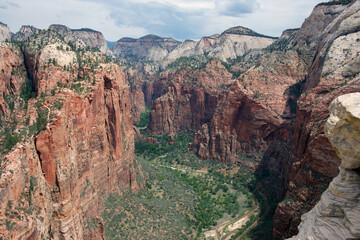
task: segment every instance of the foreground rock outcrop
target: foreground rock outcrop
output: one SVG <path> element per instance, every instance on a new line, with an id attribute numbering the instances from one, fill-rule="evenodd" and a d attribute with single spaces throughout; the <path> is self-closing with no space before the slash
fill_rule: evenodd
<path id="1" fill-rule="evenodd" d="M 359 150 L 360 140 L 360 93 L 354 93 L 341 96 L 334 100 L 331 104 L 329 110 L 331 114 L 326 124 L 325 132 L 331 143 L 335 149 L 341 161 L 340 173 L 330 184 L 328 189 L 322 195 L 319 203 L 309 212 L 302 216 L 302 221 L 299 227 L 299 234 L 291 238 L 292 240 L 303 239 L 360 239 L 360 154 Z"/>

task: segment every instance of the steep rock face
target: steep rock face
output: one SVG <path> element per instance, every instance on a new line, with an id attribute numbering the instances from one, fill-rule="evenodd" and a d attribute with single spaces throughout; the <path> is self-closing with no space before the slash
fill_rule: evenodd
<path id="1" fill-rule="evenodd" d="M 112 53 L 108 47 L 105 39 L 101 32 L 96 31 L 91 29 L 81 28 L 83 29 L 71 29 L 63 25 L 54 24 L 49 26 L 49 30 L 55 31 L 56 32 L 67 39 L 65 39 L 66 42 L 70 41 L 73 42 L 77 40 L 81 40 L 87 47 L 94 48 L 98 49 L 101 52 L 107 55 L 112 55 Z M 75 46 L 79 47 L 85 47 L 83 46 L 77 46 L 80 44 L 75 42 Z"/>
<path id="2" fill-rule="evenodd" d="M 354 93 L 341 96 L 334 100 L 330 106 L 330 116 L 326 124 L 326 134 L 341 160 L 341 166 L 339 175 L 331 182 L 328 189 L 323 193 L 319 202 L 311 211 L 303 215 L 301 224 L 299 226 L 299 234 L 290 239 L 356 239 L 360 238 L 360 207 L 359 203 L 360 195 L 360 176 L 359 172 L 360 162 L 360 155 L 358 147 L 360 143 L 360 114 L 359 110 L 360 102 L 360 93 Z"/>
<path id="3" fill-rule="evenodd" d="M 278 139 L 286 137 L 286 133 L 281 130 L 281 120 L 274 117 L 274 113 L 269 110 L 264 106 L 248 97 L 247 90 L 242 87 L 239 82 L 235 82 L 218 103 L 213 117 L 210 123 L 202 126 L 202 129 L 196 133 L 192 146 L 197 149 L 197 152 L 200 157 L 217 159 L 221 161 L 233 161 L 232 156 L 237 153 L 263 152 L 266 148 L 265 140 Z"/>
<path id="4" fill-rule="evenodd" d="M 10 30 L 7 25 L 0 22 L 0 42 L 5 42 L 6 40 L 10 41 L 12 37 L 12 34 Z"/>
<path id="5" fill-rule="evenodd" d="M 15 34 L 13 35 L 12 40 L 15 41 L 25 41 L 29 39 L 29 37 L 33 36 L 34 35 L 39 33 L 40 31 L 40 29 L 38 29 L 32 26 L 26 25 L 24 26 L 22 26 L 20 30 Z"/>
<path id="6" fill-rule="evenodd" d="M 51 120 L 39 134 L 29 133 L 29 140 L 18 144 L 8 153 L 2 156 L 0 164 L 0 223 L 0 234 L 4 239 L 23 238 L 37 239 L 41 238 L 66 239 L 104 239 L 103 221 L 100 215 L 103 200 L 112 192 L 129 188 L 136 192 L 139 187 L 136 176 L 141 173 L 140 166 L 134 161 L 134 140 L 131 114 L 130 89 L 120 67 L 114 64 L 103 64 L 105 56 L 100 66 L 90 71 L 90 66 L 84 66 L 75 77 L 69 79 L 69 85 L 62 85 L 61 78 L 52 77 L 54 93 L 48 94 L 49 86 L 42 87 L 42 78 L 34 78 L 36 87 L 42 90 L 44 98 L 30 98 L 25 112 L 15 104 L 13 111 L 19 118 L 18 122 L 22 124 L 28 122 L 30 128 L 37 125 L 40 118 Z M 63 69 L 45 65 L 40 65 L 44 72 L 48 69 L 57 77 Z M 13 55 L 20 54 L 12 59 L 2 58 L 5 66 L 7 62 L 15 62 L 23 56 L 18 52 L 12 50 Z M 27 65 L 34 66 L 41 57 L 27 59 Z M 92 59 L 97 57 L 97 53 L 90 53 Z M 78 81 L 77 76 L 82 76 L 82 80 Z M 4 72 L 12 70 L 5 67 Z M 79 71 L 76 68 L 68 71 Z M 48 46 L 43 46 L 41 52 Z M 47 44 L 52 45 L 51 40 Z M 3 52 L 8 51 L 4 47 Z M 81 56 L 86 59 L 86 55 Z"/>
<path id="7" fill-rule="evenodd" d="M 146 90 L 152 94 L 146 98 L 156 99 L 153 104 L 152 110 L 150 113 L 150 119 L 148 128 L 148 132 L 153 134 L 158 133 L 174 133 L 181 129 L 191 129 L 195 130 L 200 128 L 202 124 L 209 121 L 213 115 L 218 98 L 218 94 L 224 91 L 227 86 L 233 82 L 232 77 L 221 64 L 218 60 L 213 60 L 203 69 L 192 70 L 188 69 L 183 69 L 169 74 L 164 78 L 157 81 L 152 84 L 152 88 Z"/>
<path id="8" fill-rule="evenodd" d="M 116 56 L 120 58 L 134 58 L 136 59 L 132 59 L 136 61 L 142 60 L 147 61 L 160 61 L 164 59 L 168 54 L 170 52 L 180 43 L 174 39 L 170 38 L 163 38 L 153 35 L 147 35 L 143 37 L 138 39 L 127 38 L 123 38 L 117 41 L 113 47 L 113 51 Z"/>
<path id="9" fill-rule="evenodd" d="M 123 38 L 117 41 L 113 49 L 115 56 L 126 59 L 133 62 L 144 61 L 152 61 L 152 63 L 148 65 L 144 64 L 144 70 L 150 73 L 165 67 L 176 60 L 181 57 L 187 57 L 204 58 L 204 56 L 208 56 L 210 58 L 216 58 L 222 61 L 226 61 L 229 59 L 234 59 L 245 54 L 252 49 L 261 49 L 266 47 L 275 41 L 275 38 L 265 36 L 257 33 L 249 29 L 241 27 L 236 27 L 228 30 L 220 35 L 218 34 L 203 38 L 198 42 L 187 40 L 181 43 L 171 38 L 163 38 L 153 35 L 148 35 L 139 39 L 127 38 Z"/>
<path id="10" fill-rule="evenodd" d="M 135 69 L 131 68 L 128 68 L 123 70 L 125 74 L 127 82 L 129 82 L 130 88 L 130 95 L 131 109 L 132 117 L 134 124 L 139 123 L 140 119 L 140 115 L 146 111 L 145 95 L 143 90 L 143 86 L 146 81 L 146 77 L 142 73 Z"/>
<path id="11" fill-rule="evenodd" d="M 58 83 L 63 84 L 68 84 L 75 78 L 78 76 L 78 67 L 79 67 L 76 53 L 70 50 L 70 47 L 60 39 L 59 39 L 57 35 L 52 32 L 45 33 L 45 31 L 32 41 L 27 43 L 24 48 L 25 61 L 29 74 L 32 78 L 35 89 L 38 94 L 42 92 L 48 92 L 56 87 Z M 37 47 L 42 43 L 47 43 L 41 49 Z"/>
<path id="12" fill-rule="evenodd" d="M 88 46 L 99 49 L 102 53 L 109 55 L 111 55 L 111 52 L 107 45 L 106 41 L 102 33 L 94 30 L 88 29 L 73 29 L 72 31 L 75 36 L 80 39 Z"/>
<path id="13" fill-rule="evenodd" d="M 318 4 L 314 9 L 310 16 L 305 20 L 301 27 L 297 32 L 295 37 L 291 40 L 290 44 L 303 54 L 307 55 L 316 49 L 320 40 L 325 36 L 322 33 L 326 27 L 328 27 L 331 22 L 343 11 L 348 7 L 346 5 L 338 4 L 327 6 L 329 5 L 324 5 Z M 310 57 L 314 57 L 311 54 Z"/>
<path id="14" fill-rule="evenodd" d="M 313 14 L 317 15 L 318 11 L 323 12 L 325 7 L 329 10 L 342 8 L 342 10 L 332 17 L 333 21 L 323 30 L 316 49 L 314 61 L 310 67 L 304 87 L 305 91 L 298 100 L 296 116 L 293 133 L 293 144 L 292 151 L 296 156 L 296 160 L 292 162 L 292 167 L 289 176 L 289 182 L 285 194 L 285 201 L 279 204 L 274 217 L 274 238 L 289 237 L 297 233 L 296 227 L 300 222 L 300 215 L 311 209 L 318 201 L 322 192 L 326 189 L 328 184 L 338 173 L 338 167 L 340 162 L 324 134 L 324 124 L 329 114 L 327 109 L 331 101 L 338 96 L 343 94 L 360 91 L 359 78 L 358 74 L 360 63 L 358 54 L 359 24 L 358 20 L 360 3 L 356 1 L 346 6 L 341 5 L 327 6 L 316 6 Z"/>
<path id="15" fill-rule="evenodd" d="M 9 116 L 10 109 L 6 103 L 6 99 L 8 102 L 12 97 L 10 96 L 19 96 L 23 85 L 25 81 L 26 70 L 24 65 L 22 53 L 20 48 L 11 44 L 5 43 L 0 43 L 0 113 L 4 116 Z"/>
<path id="16" fill-rule="evenodd" d="M 246 28 L 239 27 L 235 28 L 229 29 L 220 35 L 211 36 L 211 37 L 202 38 L 195 47 L 193 55 L 199 55 L 206 54 L 210 57 L 216 58 L 226 62 L 229 59 L 234 59 L 238 57 L 243 55 L 252 49 L 261 49 L 266 47 L 275 41 L 275 39 L 258 34 L 249 29 L 246 32 L 239 29 L 244 29 Z"/>
<path id="17" fill-rule="evenodd" d="M 201 157 L 207 157 L 219 159 L 221 161 L 233 161 L 229 158 L 235 154 L 245 154 L 248 152 L 264 152 L 270 142 L 278 138 L 288 142 L 291 131 L 287 125 L 288 121 L 294 114 L 294 105 L 296 104 L 292 98 L 293 92 L 297 92 L 301 81 L 305 76 L 306 68 L 306 61 L 299 56 L 295 51 L 284 51 L 265 52 L 261 55 L 256 57 L 252 65 L 247 66 L 248 62 L 246 59 L 242 62 L 235 64 L 232 68 L 232 72 L 240 72 L 244 71 L 233 85 L 221 98 L 216 107 L 215 113 L 210 123 L 195 135 L 193 146 Z"/>
<path id="18" fill-rule="evenodd" d="M 175 47 L 167 56 L 165 60 L 165 63 L 169 63 L 174 62 L 177 58 L 182 57 L 187 57 L 191 56 L 192 52 L 192 50 L 196 48 L 197 42 L 195 41 L 190 40 L 186 40 Z"/>

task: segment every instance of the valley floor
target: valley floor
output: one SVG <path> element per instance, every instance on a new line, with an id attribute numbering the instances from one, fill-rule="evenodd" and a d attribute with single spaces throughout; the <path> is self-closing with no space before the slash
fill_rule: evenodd
<path id="1" fill-rule="evenodd" d="M 168 144 L 168 136 L 155 136 L 159 144 L 150 144 L 146 142 L 137 142 L 136 147 L 136 160 L 147 174 L 145 185 L 136 195 L 130 192 L 120 195 L 112 195 L 105 201 L 105 209 L 102 215 L 105 222 L 105 234 L 108 239 L 129 239 L 129 235 L 133 239 L 235 239 L 259 218 L 261 210 L 260 205 L 255 196 L 250 192 L 249 187 L 254 185 L 255 180 L 254 173 L 242 165 L 229 165 L 211 160 L 199 159 L 191 150 L 186 149 L 193 136 L 188 133 L 181 133 L 175 136 L 175 144 Z"/>

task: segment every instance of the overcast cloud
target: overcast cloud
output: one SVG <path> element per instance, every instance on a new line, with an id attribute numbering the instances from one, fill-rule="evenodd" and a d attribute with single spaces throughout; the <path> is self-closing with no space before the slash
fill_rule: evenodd
<path id="1" fill-rule="evenodd" d="M 173 37 L 179 40 L 190 39 L 199 39 L 204 36 L 220 33 L 231 27 L 240 25 L 250 28 L 260 33 L 273 36 L 279 36 L 284 29 L 300 27 L 305 18 L 309 16 L 312 10 L 322 0 L 304 0 L 300 1 L 288 0 L 167 0 L 66 0 L 59 1 L 50 0 L 0 0 L 0 21 L 8 25 L 12 32 L 17 32 L 22 25 L 32 25 L 38 28 L 45 29 L 51 24 L 64 24 L 71 28 L 91 28 L 102 32 L 107 40 L 115 41 L 123 37 L 140 37 L 150 33 L 165 37 Z"/>

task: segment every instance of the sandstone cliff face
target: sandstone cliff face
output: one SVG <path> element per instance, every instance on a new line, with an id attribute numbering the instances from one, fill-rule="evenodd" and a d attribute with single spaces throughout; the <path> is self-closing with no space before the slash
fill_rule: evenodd
<path id="1" fill-rule="evenodd" d="M 105 39 L 101 32 L 96 31 L 89 29 L 75 29 L 77 30 L 72 30 L 73 34 L 78 38 L 82 40 L 88 46 L 99 49 L 100 51 L 101 52 L 107 55 L 113 55 L 108 47 Z"/>
<path id="2" fill-rule="evenodd" d="M 5 42 L 6 40 L 10 41 L 12 37 L 12 34 L 10 30 L 7 25 L 0 22 L 0 42 Z"/>
<path id="3" fill-rule="evenodd" d="M 330 183 L 329 187 L 322 195 L 319 203 L 309 212 L 302 216 L 302 221 L 299 227 L 299 234 L 290 239 L 356 239 L 360 238 L 360 207 L 359 203 L 360 195 L 360 176 L 359 172 L 360 162 L 359 146 L 360 142 L 360 114 L 359 110 L 360 102 L 360 93 L 354 93 L 341 96 L 334 100 L 330 106 L 330 116 L 326 124 L 325 130 L 326 134 L 341 160 L 341 166 L 339 175 Z"/>
<path id="4" fill-rule="evenodd" d="M 101 32 L 100 32 L 90 29 L 82 28 L 84 29 L 71 29 L 63 25 L 52 24 L 54 25 L 50 25 L 49 30 L 55 31 L 63 37 L 64 37 L 66 42 L 70 41 L 71 42 L 75 42 L 76 47 L 85 47 L 80 45 L 76 41 L 80 40 L 84 43 L 86 47 L 95 48 L 97 49 L 104 54 L 112 56 L 112 53 L 108 47 L 105 39 Z"/>
<path id="5" fill-rule="evenodd" d="M 56 84 L 67 84 L 72 82 L 72 79 L 76 78 L 79 74 L 79 65 L 76 52 L 72 51 L 69 45 L 61 40 L 57 35 L 50 31 L 42 33 L 32 41 L 27 42 L 24 47 L 25 63 L 34 85 L 36 93 L 40 95 L 43 91 L 48 93 L 58 85 Z"/>
<path id="6" fill-rule="evenodd" d="M 213 60 L 207 64 L 205 68 L 192 70 L 189 68 L 177 70 L 174 72 L 170 72 L 158 81 L 156 81 L 147 86 L 146 93 L 151 96 L 145 97 L 154 101 L 150 115 L 150 119 L 148 128 L 148 132 L 152 134 L 165 133 L 174 133 L 179 130 L 195 130 L 200 128 L 202 124 L 209 121 L 213 115 L 218 98 L 219 93 L 223 92 L 226 87 L 233 82 L 231 74 L 228 73 L 223 65 L 218 60 Z"/>
<path id="7" fill-rule="evenodd" d="M 11 96 L 20 96 L 21 89 L 25 82 L 26 69 L 23 60 L 23 56 L 20 48 L 12 44 L 8 43 L 0 43 L 0 105 L 0 113 L 2 114 L 2 118 L 10 115 L 10 110 L 9 106 L 6 101 L 10 101 Z"/>
<path id="8" fill-rule="evenodd" d="M 266 47 L 276 40 L 273 38 L 261 35 L 249 29 L 241 27 L 235 27 L 230 29 L 229 29 L 220 35 L 219 34 L 203 38 L 198 42 L 187 40 L 181 43 L 171 38 L 163 38 L 153 35 L 148 35 L 139 39 L 125 38 L 118 40 L 113 49 L 115 56 L 126 59 L 129 61 L 137 63 L 140 61 L 150 61 L 152 62 L 144 65 L 145 72 L 153 73 L 164 68 L 181 57 L 195 57 L 200 61 L 204 61 L 204 56 L 208 56 L 208 58 L 216 58 L 222 61 L 226 61 L 229 59 L 234 59 L 245 54 L 252 49 L 261 49 Z"/>
<path id="9" fill-rule="evenodd" d="M 291 50 L 287 51 L 271 51 L 249 54 L 255 58 L 249 60 L 247 58 L 231 67 L 232 72 L 243 72 L 230 89 L 219 100 L 213 117 L 208 125 L 203 127 L 195 136 L 193 146 L 200 156 L 214 158 L 224 161 L 233 161 L 231 159 L 234 154 L 245 154 L 249 152 L 264 152 L 268 146 L 269 143 L 277 139 L 286 141 L 289 138 L 291 131 L 287 124 L 290 118 L 294 116 L 294 105 L 296 104 L 292 98 L 293 93 L 298 87 L 299 82 L 304 78 L 306 70 L 306 60 L 302 59 L 296 51 Z M 252 61 L 252 65 L 248 63 Z"/>
<path id="10" fill-rule="evenodd" d="M 33 36 L 34 35 L 39 33 L 40 31 L 40 29 L 38 29 L 32 26 L 26 25 L 24 26 L 22 26 L 20 30 L 15 34 L 13 35 L 12 40 L 15 41 L 25 41 L 29 39 L 29 37 Z"/>
<path id="11" fill-rule="evenodd" d="M 236 82 L 219 100 L 210 123 L 203 125 L 201 130 L 196 133 L 193 145 L 199 156 L 212 158 L 228 162 L 236 161 L 236 155 L 252 152 L 263 152 L 264 156 L 259 163 L 258 172 L 262 167 L 267 178 L 266 183 L 274 187 L 271 194 L 278 199 L 284 199 L 278 206 L 274 218 L 274 238 L 291 237 L 296 231 L 296 227 L 299 223 L 301 214 L 310 209 L 315 205 L 328 184 L 338 173 L 339 160 L 323 132 L 323 127 L 328 114 L 327 108 L 332 100 L 341 94 L 359 91 L 358 30 L 359 1 L 354 1 L 346 5 L 339 4 L 331 5 L 318 5 L 300 29 L 285 31 L 281 38 L 263 50 L 251 51 L 239 61 L 230 67 L 230 71 L 239 75 Z"/>
<path id="12" fill-rule="evenodd" d="M 19 61 L 19 69 L 26 65 L 33 80 L 40 97 L 30 99 L 24 110 L 16 105 L 11 111 L 15 113 L 18 122 L 14 131 L 22 132 L 24 123 L 26 129 L 35 129 L 41 119 L 48 119 L 39 134 L 26 130 L 24 138 L 30 139 L 19 143 L 8 153 L 2 156 L 0 167 L 0 235 L 7 239 L 38 239 L 42 238 L 63 239 L 104 239 L 104 226 L 100 214 L 103 199 L 111 192 L 127 189 L 137 191 L 139 187 L 136 178 L 137 174 L 142 174 L 140 167 L 134 160 L 134 140 L 131 114 L 130 89 L 120 67 L 114 64 L 104 64 L 106 57 L 98 53 L 86 53 L 78 57 L 88 63 L 84 65 L 69 65 L 75 52 L 66 49 L 66 44 L 49 33 L 49 38 L 38 37 L 32 41 L 44 40 L 45 45 L 36 50 L 30 45 L 24 47 L 26 61 L 20 62 L 22 56 L 19 51 L 10 51 L 1 61 L 4 74 L 1 80 L 6 92 L 6 81 L 15 81 L 9 76 L 13 68 L 8 66 Z M 1 49 L 3 55 L 8 51 L 5 47 L 13 44 L 4 44 Z M 47 64 L 49 59 L 56 58 L 56 64 Z M 95 64 L 87 59 L 99 59 Z M 53 47 L 63 45 L 63 50 Z M 44 76 L 49 76 L 46 83 Z M 19 92 L 13 93 L 18 96 Z"/>
<path id="13" fill-rule="evenodd" d="M 140 60 L 145 61 L 160 61 L 164 59 L 168 54 L 170 52 L 180 43 L 174 39 L 170 38 L 163 38 L 153 35 L 148 35 L 138 39 L 127 38 L 123 38 L 117 41 L 113 48 L 114 55 L 118 57 L 127 59 L 131 61 L 132 60 L 136 62 Z"/>
<path id="14" fill-rule="evenodd" d="M 342 7 L 343 11 L 339 12 L 331 23 L 321 33 L 323 37 L 317 46 L 314 60 L 309 70 L 306 82 L 304 86 L 305 91 L 298 101 L 293 136 L 293 152 L 296 156 L 296 160 L 292 164 L 289 176 L 289 182 L 285 196 L 286 201 L 279 204 L 274 217 L 274 237 L 289 237 L 296 233 L 296 227 L 300 221 L 300 215 L 308 211 L 316 204 L 327 185 L 337 174 L 340 161 L 336 156 L 324 134 L 323 127 L 329 114 L 327 109 L 330 103 L 335 97 L 347 93 L 355 92 L 360 90 L 358 71 L 360 65 L 358 52 L 359 24 L 358 19 L 360 2 L 356 1 L 346 7 L 335 5 L 335 9 Z M 319 6 L 314 9 L 315 14 L 325 8 L 331 8 L 331 6 Z"/>
<path id="15" fill-rule="evenodd" d="M 201 130 L 196 133 L 193 144 L 199 156 L 203 158 L 210 158 L 217 159 L 221 161 L 230 162 L 234 161 L 235 154 L 244 154 L 252 152 L 263 152 L 266 148 L 265 140 L 280 139 L 287 133 L 281 129 L 281 120 L 276 118 L 273 113 L 260 103 L 253 100 L 247 95 L 247 90 L 242 87 L 237 81 L 231 87 L 221 99 L 216 106 L 215 113 L 209 124 L 203 125 Z"/>
<path id="16" fill-rule="evenodd" d="M 219 59 L 223 61 L 227 61 L 229 59 L 234 59 L 238 57 L 243 55 L 252 49 L 261 49 L 266 47 L 275 41 L 275 39 L 269 37 L 263 36 L 249 29 L 241 27 L 235 27 L 225 31 L 221 35 L 217 35 L 209 37 L 202 38 L 195 47 L 194 51 L 191 55 L 200 55 L 205 54 L 211 57 Z"/>

